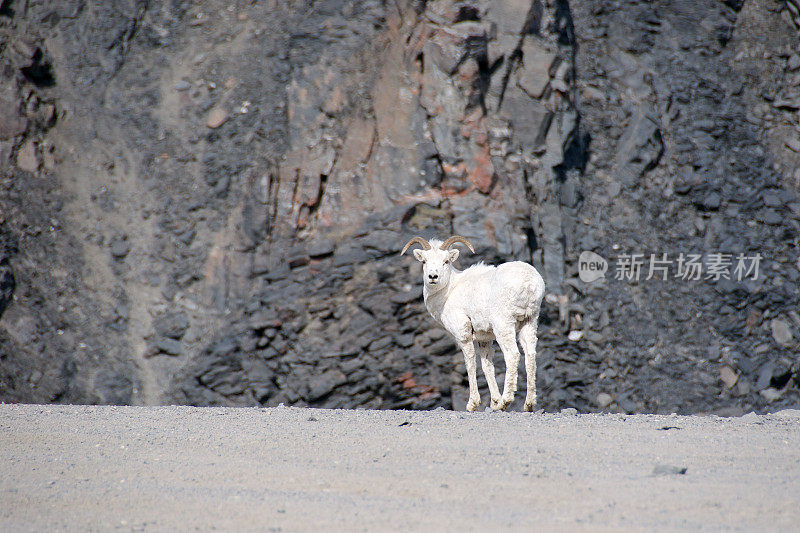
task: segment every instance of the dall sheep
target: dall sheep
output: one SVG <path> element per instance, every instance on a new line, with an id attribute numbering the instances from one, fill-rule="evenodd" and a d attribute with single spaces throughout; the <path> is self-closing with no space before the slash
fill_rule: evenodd
<path id="1" fill-rule="evenodd" d="M 476 347 L 490 392 L 492 409 L 503 410 L 512 402 L 517 388 L 518 368 L 520 354 L 517 343 L 517 333 L 525 355 L 527 391 L 524 407 L 525 411 L 532 411 L 536 403 L 536 390 L 535 386 L 537 329 L 539 313 L 545 289 L 544 281 L 536 269 L 527 263 L 515 261 L 492 266 L 479 263 L 459 272 L 453 265 L 460 251 L 449 247 L 456 243 L 463 243 L 474 253 L 472 245 L 463 237 L 453 236 L 443 241 L 436 239 L 426 240 L 417 236 L 410 240 L 402 250 L 401 256 L 415 243 L 423 248 L 413 250 L 414 257 L 423 264 L 423 294 L 426 307 L 432 317 L 452 335 L 463 353 L 469 380 L 469 399 L 466 409 L 473 412 L 480 404 L 476 373 Z M 494 351 L 490 342 L 496 339 L 503 353 L 506 367 L 504 389 L 501 397 L 496 381 L 493 360 Z"/>

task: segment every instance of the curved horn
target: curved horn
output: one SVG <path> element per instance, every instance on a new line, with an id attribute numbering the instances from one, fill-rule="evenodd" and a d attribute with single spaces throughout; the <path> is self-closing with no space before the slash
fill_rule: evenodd
<path id="1" fill-rule="evenodd" d="M 421 245 L 426 251 L 431 249 L 431 245 L 424 239 L 418 236 L 415 236 L 405 245 L 400 255 L 402 255 L 407 251 L 409 247 L 416 243 Z"/>
<path id="2" fill-rule="evenodd" d="M 445 240 L 440 247 L 441 250 L 446 250 L 455 243 L 460 243 L 465 244 L 469 248 L 472 253 L 476 253 L 473 247 L 464 237 L 458 236 L 452 236 Z"/>

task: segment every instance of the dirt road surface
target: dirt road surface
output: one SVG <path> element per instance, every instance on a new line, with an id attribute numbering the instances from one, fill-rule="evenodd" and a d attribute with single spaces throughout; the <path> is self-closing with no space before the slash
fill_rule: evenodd
<path id="1" fill-rule="evenodd" d="M 800 411 L 729 418 L 686 416 L 548 414 L 322 410 L 295 408 L 98 407 L 0 404 L 0 531 L 97 531 L 234 530 L 239 531 L 516 530 L 520 531 L 651 530 L 800 531 Z"/>

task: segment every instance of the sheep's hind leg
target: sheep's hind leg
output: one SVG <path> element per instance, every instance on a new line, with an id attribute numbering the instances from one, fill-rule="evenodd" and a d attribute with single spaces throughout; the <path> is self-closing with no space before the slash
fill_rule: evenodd
<path id="1" fill-rule="evenodd" d="M 477 343 L 477 351 L 481 359 L 482 369 L 485 376 L 490 393 L 491 399 L 491 409 L 498 410 L 501 399 L 499 389 L 497 384 L 493 359 L 493 351 L 491 341 L 487 342 L 481 342 Z"/>
<path id="2" fill-rule="evenodd" d="M 519 337 L 525 356 L 526 373 L 527 389 L 524 407 L 524 411 L 533 411 L 537 401 L 536 384 L 536 355 L 538 314 L 526 322 L 521 328 L 519 333 Z"/>
<path id="3" fill-rule="evenodd" d="M 504 387 L 502 396 L 497 409 L 504 410 L 513 401 L 515 393 L 517 389 L 518 369 L 520 354 L 516 339 L 516 330 L 512 327 L 507 330 L 498 331 L 496 334 L 497 341 L 503 353 L 506 367 L 505 372 Z"/>
<path id="4" fill-rule="evenodd" d="M 476 368 L 476 356 L 474 346 L 472 341 L 469 341 L 460 343 L 460 347 L 464 355 L 468 377 L 469 387 L 469 399 L 466 406 L 467 411 L 475 411 L 480 404 L 480 397 L 477 383 Z"/>

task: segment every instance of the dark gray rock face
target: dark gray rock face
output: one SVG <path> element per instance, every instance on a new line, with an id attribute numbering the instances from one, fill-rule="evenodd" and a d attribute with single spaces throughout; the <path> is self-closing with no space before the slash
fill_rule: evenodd
<path id="1" fill-rule="evenodd" d="M 643 2 L 539 0 L 276 2 L 245 3 L 137 1 L 3 3 L 0 17 L 0 133 L 0 242 L 11 242 L 0 270 L 0 399 L 9 401 L 274 405 L 427 409 L 439 406 L 462 408 L 467 396 L 465 367 L 452 341 L 424 312 L 418 263 L 397 254 L 410 236 L 466 235 L 478 251 L 461 262 L 526 260 L 544 274 L 549 294 L 541 316 L 539 382 L 541 405 L 547 409 L 683 412 L 766 409 L 797 403 L 800 269 L 796 252 L 800 230 L 800 147 L 795 90 L 800 75 L 793 2 Z M 615 279 L 619 254 L 657 255 L 708 254 L 762 254 L 761 275 L 752 280 L 659 278 Z M 578 278 L 578 256 L 590 249 L 612 261 L 605 282 L 585 283 Z M 776 319 L 786 326 L 778 344 L 769 328 Z"/>
<path id="2" fill-rule="evenodd" d="M 15 279 L 11 268 L 6 257 L 0 257 L 0 318 L 12 300 L 15 287 Z"/>

